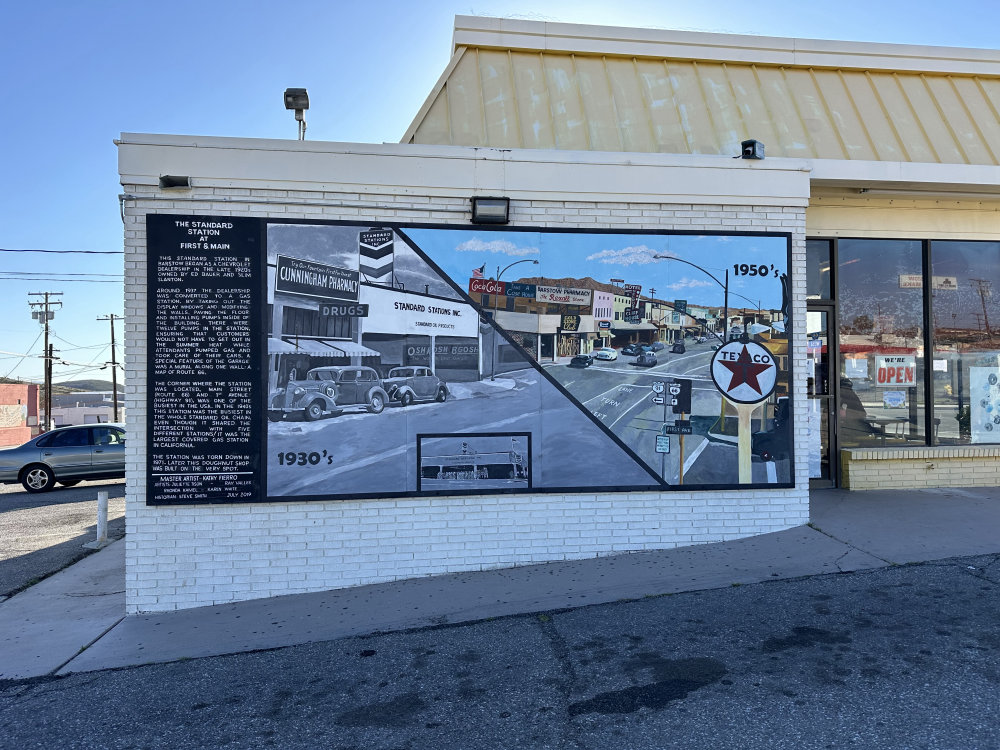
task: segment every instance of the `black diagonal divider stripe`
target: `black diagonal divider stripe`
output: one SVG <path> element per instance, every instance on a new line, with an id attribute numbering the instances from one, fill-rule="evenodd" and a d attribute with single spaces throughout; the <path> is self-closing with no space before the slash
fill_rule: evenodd
<path id="1" fill-rule="evenodd" d="M 467 303 L 480 313 L 480 319 L 488 324 L 513 347 L 517 350 L 527 365 L 531 367 L 552 387 L 558 392 L 621 450 L 623 455 L 653 479 L 651 485 L 616 486 L 615 490 L 647 490 L 653 487 L 668 489 L 672 488 L 664 479 L 625 443 L 598 419 L 594 416 L 592 412 L 539 364 L 529 353 L 486 313 L 481 304 L 474 301 L 466 291 L 462 288 L 422 250 L 418 244 L 407 235 L 405 227 L 397 225 L 392 228 L 398 236 L 405 241 L 422 260 Z M 580 488 L 564 488 L 569 492 Z M 541 486 L 540 489 L 556 489 Z M 581 460 L 587 461 L 583 456 Z"/>

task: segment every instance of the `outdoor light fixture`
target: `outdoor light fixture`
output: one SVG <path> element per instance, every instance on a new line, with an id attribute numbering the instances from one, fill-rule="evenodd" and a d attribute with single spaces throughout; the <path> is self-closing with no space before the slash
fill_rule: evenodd
<path id="1" fill-rule="evenodd" d="M 298 140 L 304 140 L 306 125 L 303 112 L 309 108 L 309 101 L 307 89 L 303 88 L 287 88 L 284 93 L 284 105 L 287 110 L 294 110 L 295 114 L 295 119 L 298 123 Z"/>
<path id="2" fill-rule="evenodd" d="M 753 139 L 741 141 L 741 158 L 746 159 L 764 160 L 765 156 L 765 147 L 763 143 Z"/>
<path id="3" fill-rule="evenodd" d="M 190 188 L 190 176 L 162 175 L 159 178 L 159 187 L 162 189 L 179 189 Z"/>
<path id="4" fill-rule="evenodd" d="M 475 224 L 509 224 L 509 197 L 480 197 L 476 196 L 471 198 L 472 206 L 472 214 L 471 221 Z"/>

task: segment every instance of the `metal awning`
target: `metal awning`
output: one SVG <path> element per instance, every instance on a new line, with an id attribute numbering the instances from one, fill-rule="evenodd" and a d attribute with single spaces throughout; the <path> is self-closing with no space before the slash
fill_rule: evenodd
<path id="1" fill-rule="evenodd" d="M 612 327 L 612 331 L 624 332 L 647 331 L 656 330 L 656 326 L 650 323 L 640 323 L 636 324 L 623 322 L 615 322 Z"/>
<path id="2" fill-rule="evenodd" d="M 277 353 L 296 353 L 316 356 L 336 358 L 356 356 L 380 356 L 379 352 L 352 341 L 329 339 L 298 339 L 290 342 L 287 338 L 280 342 L 288 347 L 279 349 Z M 269 342 L 269 353 L 271 350 Z"/>
<path id="3" fill-rule="evenodd" d="M 328 341 L 328 345 L 333 348 L 342 352 L 346 356 L 381 356 L 380 352 L 373 350 L 355 342 L 349 341 Z"/>
<path id="4" fill-rule="evenodd" d="M 272 354 L 295 353 L 297 350 L 295 345 L 281 339 L 273 338 L 268 338 L 267 348 L 268 354 Z"/>
<path id="5" fill-rule="evenodd" d="M 994 51 L 742 36 L 673 31 L 628 29 L 461 16 L 455 18 L 453 57 L 402 139 L 403 143 L 530 149 L 555 149 L 682 154 L 739 155 L 741 139 L 751 134 L 766 144 L 768 157 L 848 160 L 997 166 L 1000 123 L 996 104 L 1000 89 Z"/>

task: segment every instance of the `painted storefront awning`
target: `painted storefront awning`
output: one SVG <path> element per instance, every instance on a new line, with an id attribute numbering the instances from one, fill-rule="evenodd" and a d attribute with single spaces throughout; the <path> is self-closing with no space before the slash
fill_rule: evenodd
<path id="1" fill-rule="evenodd" d="M 348 341 L 335 341 L 327 343 L 330 347 L 341 352 L 346 356 L 380 356 L 379 352 L 354 342 Z"/>
<path id="2" fill-rule="evenodd" d="M 656 326 L 651 323 L 641 323 L 635 324 L 623 322 L 614 322 L 611 331 L 618 332 L 651 331 L 656 330 Z"/>
<path id="3" fill-rule="evenodd" d="M 294 344 L 290 343 L 285 340 L 271 337 L 268 340 L 267 346 L 268 354 L 275 354 L 294 353 L 298 351 Z"/>
<path id="4" fill-rule="evenodd" d="M 306 354 L 312 356 L 340 357 L 361 356 L 380 356 L 380 353 L 355 342 L 331 339 L 300 339 L 291 342 L 286 339 L 282 341 L 288 348 L 284 348 L 272 350 L 270 341 L 277 341 L 272 338 L 269 342 L 269 353 L 293 353 Z"/>

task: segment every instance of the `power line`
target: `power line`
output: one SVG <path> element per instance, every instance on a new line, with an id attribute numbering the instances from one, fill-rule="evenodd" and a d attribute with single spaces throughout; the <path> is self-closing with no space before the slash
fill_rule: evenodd
<path id="1" fill-rule="evenodd" d="M 25 354 L 21 355 L 20 359 L 10 370 L 5 377 L 10 377 L 11 374 L 22 364 L 24 360 L 30 356 L 34 356 L 36 355 Z M 38 341 L 38 340 L 42 335 L 42 331 L 40 331 L 36 338 L 28 348 L 29 351 Z"/>
<path id="2" fill-rule="evenodd" d="M 122 284 L 123 280 L 97 279 L 65 278 L 61 277 L 18 277 L 14 276 L 6 277 L 0 276 L 0 281 L 47 281 L 63 283 L 72 283 L 76 282 L 89 283 Z"/>
<path id="3" fill-rule="evenodd" d="M 93 345 L 78 345 L 73 342 L 70 342 L 57 334 L 53 333 L 52 336 L 62 342 L 73 348 L 64 351 L 92 349 L 102 348 L 106 349 L 109 345 L 105 343 L 101 343 Z"/>
<path id="4" fill-rule="evenodd" d="M 10 249 L 0 248 L 0 252 L 17 253 L 40 253 L 63 254 L 124 254 L 124 251 L 105 251 L 83 250 L 58 250 L 36 249 Z"/>
<path id="5" fill-rule="evenodd" d="M 61 275 L 66 276 L 90 276 L 123 278 L 125 274 L 96 273 L 96 272 L 77 273 L 69 272 L 61 272 Z M 12 274 L 23 275 L 40 275 L 42 272 L 18 271 L 0 271 L 0 274 L 8 275 Z"/>

